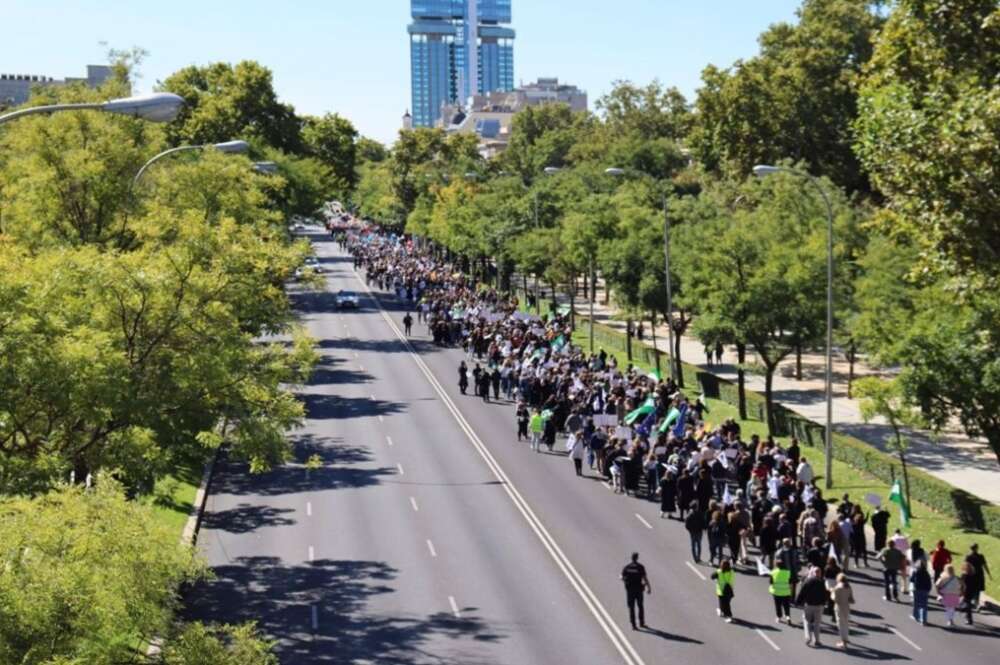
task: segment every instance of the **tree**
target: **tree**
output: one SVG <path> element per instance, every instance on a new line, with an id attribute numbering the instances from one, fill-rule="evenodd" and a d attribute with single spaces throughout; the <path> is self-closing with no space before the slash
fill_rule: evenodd
<path id="1" fill-rule="evenodd" d="M 357 131 L 350 121 L 336 114 L 326 114 L 321 117 L 308 116 L 303 120 L 302 137 L 308 154 L 319 161 L 333 173 L 329 191 L 325 193 L 327 197 L 331 194 L 345 201 L 354 189 L 358 181 L 357 164 L 358 160 Z"/>
<path id="2" fill-rule="evenodd" d="M 158 85 L 159 89 L 177 94 L 184 98 L 185 102 L 178 116 L 168 127 L 167 132 L 172 145 L 208 144 L 238 139 L 259 141 L 265 145 L 290 153 L 300 153 L 303 147 L 301 137 L 301 122 L 290 105 L 280 102 L 274 89 L 272 72 L 255 61 L 243 61 L 234 65 L 227 63 L 214 63 L 203 67 L 191 66 L 179 70 Z"/>
<path id="3" fill-rule="evenodd" d="M 569 162 L 569 154 L 585 129 L 592 126 L 592 119 L 587 114 L 575 113 L 566 104 L 547 104 L 542 106 L 528 107 L 514 116 L 509 146 L 500 158 L 501 169 L 519 176 L 524 184 L 531 185 L 541 175 L 546 167 L 562 167 Z"/>
<path id="4" fill-rule="evenodd" d="M 807 164 L 810 171 L 824 175 L 849 191 L 868 191 L 866 175 L 853 152 L 850 127 L 857 114 L 857 82 L 863 67 L 872 55 L 872 42 L 882 22 L 871 0 L 805 0 L 798 12 L 798 24 L 775 23 L 759 37 L 760 54 L 724 70 L 710 64 L 702 73 L 703 87 L 699 90 L 691 146 L 700 162 L 711 172 L 741 179 L 747 176 L 755 164 L 772 164 L 785 159 Z"/>
<path id="5" fill-rule="evenodd" d="M 861 92 L 856 149 L 879 191 L 886 196 L 888 213 L 880 217 L 883 231 L 896 235 L 903 230 L 922 251 L 921 266 L 964 276 L 974 288 L 995 289 L 1000 272 L 1000 236 L 996 222 L 1000 216 L 1000 141 L 1000 9 L 993 0 L 901 0 L 897 2 L 874 51 Z"/>
<path id="6" fill-rule="evenodd" d="M 165 665 L 199 665 L 211 663 L 259 665 L 275 665 L 269 642 L 259 639 L 252 625 L 216 627 L 174 621 L 181 600 L 175 589 L 204 577 L 207 569 L 188 547 L 179 543 L 175 531 L 156 520 L 150 507 L 126 499 L 122 487 L 106 475 L 100 475 L 92 489 L 64 486 L 34 498 L 14 497 L 0 498 L 0 542 L 5 543 L 0 559 L 0 662 L 27 665 L 59 663 L 85 663 L 99 665 L 133 662 L 159 662 Z M 153 638 L 164 638 L 163 650 L 155 660 L 148 661 L 144 646 Z"/>
<path id="7" fill-rule="evenodd" d="M 860 401 L 861 416 L 867 424 L 878 417 L 886 420 L 892 431 L 891 437 L 886 437 L 889 448 L 896 453 L 900 461 L 902 469 L 907 505 L 913 507 L 910 498 L 910 487 L 906 460 L 907 440 L 901 429 L 923 426 L 924 422 L 918 411 L 914 407 L 907 392 L 898 379 L 884 379 L 877 377 L 864 377 L 857 382 L 856 393 Z"/>

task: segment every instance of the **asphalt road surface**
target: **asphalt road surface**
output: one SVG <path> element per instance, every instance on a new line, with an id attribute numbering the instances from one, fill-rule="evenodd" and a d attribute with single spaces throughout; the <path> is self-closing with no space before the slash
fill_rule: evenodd
<path id="1" fill-rule="evenodd" d="M 295 301 L 323 356 L 311 383 L 300 391 L 309 413 L 304 428 L 293 433 L 296 461 L 269 473 L 251 477 L 245 464 L 223 460 L 216 470 L 198 543 L 214 572 L 214 579 L 189 592 L 188 605 L 192 617 L 230 623 L 254 620 L 275 640 L 282 663 L 513 665 L 703 663 L 841 662 L 847 659 L 995 665 L 1000 651 L 1000 621 L 979 615 L 977 626 L 943 629 L 943 614 L 932 605 L 931 626 L 922 627 L 909 619 L 909 605 L 883 602 L 879 568 L 851 574 L 856 598 L 851 649 L 846 654 L 830 647 L 838 641 L 835 626 L 826 624 L 822 650 L 804 646 L 800 611 L 792 610 L 796 626 L 776 625 L 766 580 L 747 573 L 736 576 L 733 625 L 718 620 L 710 567 L 691 564 L 686 532 L 678 521 L 658 519 L 658 504 L 613 494 L 598 477 L 577 478 L 558 441 L 555 453 L 535 453 L 517 441 L 510 403 L 486 403 L 458 392 L 456 368 L 463 352 L 433 347 L 422 323 L 415 321 L 411 340 L 402 337 L 404 306 L 388 294 L 369 292 L 349 258 L 317 230 L 310 233 L 329 280 L 326 292 L 296 292 Z M 639 551 L 654 590 L 646 599 L 646 630 L 630 630 L 619 573 L 632 550 Z M 361 293 L 361 309 L 337 312 L 332 300 L 340 288 Z M 323 463 L 310 471 L 304 462 L 315 454 Z"/>

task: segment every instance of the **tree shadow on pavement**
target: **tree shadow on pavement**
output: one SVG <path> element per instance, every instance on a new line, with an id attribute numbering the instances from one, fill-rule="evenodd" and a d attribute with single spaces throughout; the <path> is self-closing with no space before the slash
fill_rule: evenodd
<path id="1" fill-rule="evenodd" d="M 283 516 L 284 514 L 296 512 L 292 509 L 242 503 L 235 508 L 216 512 L 207 512 L 202 523 L 202 529 L 219 530 L 237 534 L 245 534 L 264 527 L 289 526 L 295 524 L 295 520 Z"/>
<path id="2" fill-rule="evenodd" d="M 307 418 L 315 420 L 343 420 L 348 419 L 391 415 L 405 412 L 406 405 L 402 402 L 374 399 L 367 397 L 353 397 L 313 393 L 301 393 L 297 396 L 305 403 Z"/>
<path id="3" fill-rule="evenodd" d="M 303 464 L 285 465 L 260 474 L 250 474 L 247 462 L 226 460 L 221 462 L 212 481 L 212 493 L 218 495 L 226 494 L 238 496 L 267 496 L 341 489 L 357 489 L 376 486 L 385 478 L 396 475 L 396 469 L 391 467 L 367 467 L 337 465 L 344 460 L 351 460 L 345 464 L 358 464 L 370 459 L 370 454 L 363 449 L 334 449 L 327 455 L 326 460 L 339 460 L 335 462 L 324 461 L 322 468 L 308 469 Z"/>
<path id="4" fill-rule="evenodd" d="M 373 598 L 395 592 L 396 569 L 381 561 L 323 560 L 300 564 L 285 564 L 275 557 L 240 557 L 214 569 L 214 578 L 190 589 L 186 595 L 188 618 L 206 621 L 233 623 L 255 620 L 263 632 L 278 641 L 275 651 L 283 663 L 350 663 L 360 659 L 392 665 L 412 665 L 429 662 L 462 665 L 487 662 L 479 651 L 483 643 L 496 643 L 504 637 L 475 615 L 475 608 L 465 608 L 460 619 L 447 612 L 383 614 L 367 607 Z"/>

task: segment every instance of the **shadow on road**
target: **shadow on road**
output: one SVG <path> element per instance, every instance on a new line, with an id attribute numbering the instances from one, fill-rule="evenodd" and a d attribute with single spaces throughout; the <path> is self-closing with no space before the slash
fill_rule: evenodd
<path id="1" fill-rule="evenodd" d="M 477 652 L 482 643 L 495 643 L 504 637 L 476 616 L 476 608 L 465 608 L 460 619 L 447 612 L 422 614 L 388 615 L 369 609 L 372 598 L 395 592 L 396 569 L 381 561 L 324 560 L 288 566 L 275 557 L 239 557 L 230 564 L 213 569 L 215 578 L 187 591 L 188 618 L 206 621 L 234 623 L 257 620 L 264 631 L 278 641 L 276 652 L 282 663 L 350 663 L 360 659 L 392 665 L 412 665 L 429 662 L 462 665 L 487 662 Z M 455 641 L 442 649 L 441 640 Z"/>
<path id="2" fill-rule="evenodd" d="M 295 520 L 285 517 L 285 513 L 295 513 L 293 509 L 288 508 L 284 509 L 267 506 L 242 503 L 234 509 L 206 513 L 202 523 L 202 529 L 219 530 L 237 534 L 243 534 L 255 531 L 260 528 L 264 527 L 287 526 L 295 524 Z"/>
<path id="3" fill-rule="evenodd" d="M 315 420 L 338 420 L 390 415 L 404 412 L 406 407 L 404 403 L 363 397 L 351 397 L 336 395 L 308 393 L 298 395 L 305 405 L 307 418 Z"/>

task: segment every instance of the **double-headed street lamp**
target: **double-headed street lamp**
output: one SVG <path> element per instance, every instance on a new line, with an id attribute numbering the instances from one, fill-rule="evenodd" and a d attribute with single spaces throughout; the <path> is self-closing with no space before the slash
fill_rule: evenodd
<path id="1" fill-rule="evenodd" d="M 793 168 L 768 165 L 758 165 L 753 168 L 754 176 L 765 177 L 782 172 L 788 173 L 804 179 L 811 183 L 819 193 L 826 206 L 828 227 L 827 240 L 827 300 L 826 335 L 826 417 L 825 440 L 825 489 L 832 489 L 832 356 L 833 334 L 833 283 L 834 261 L 833 245 L 834 229 L 834 218 L 831 201 L 818 179 L 805 171 Z"/>
<path id="2" fill-rule="evenodd" d="M 154 156 L 141 167 L 134 178 L 132 184 L 133 189 L 136 186 L 143 175 L 154 163 L 163 158 L 180 152 L 213 149 L 226 154 L 235 154 L 244 153 L 249 150 L 249 144 L 245 141 L 237 140 L 220 143 L 177 147 L 166 150 Z"/>
<path id="3" fill-rule="evenodd" d="M 161 92 L 94 103 L 77 103 L 57 104 L 24 108 L 4 115 L 0 115 L 0 125 L 28 115 L 39 114 L 48 114 L 65 111 L 93 110 L 120 115 L 126 115 L 153 122 L 169 122 L 175 118 L 184 101 L 179 95 Z"/>

